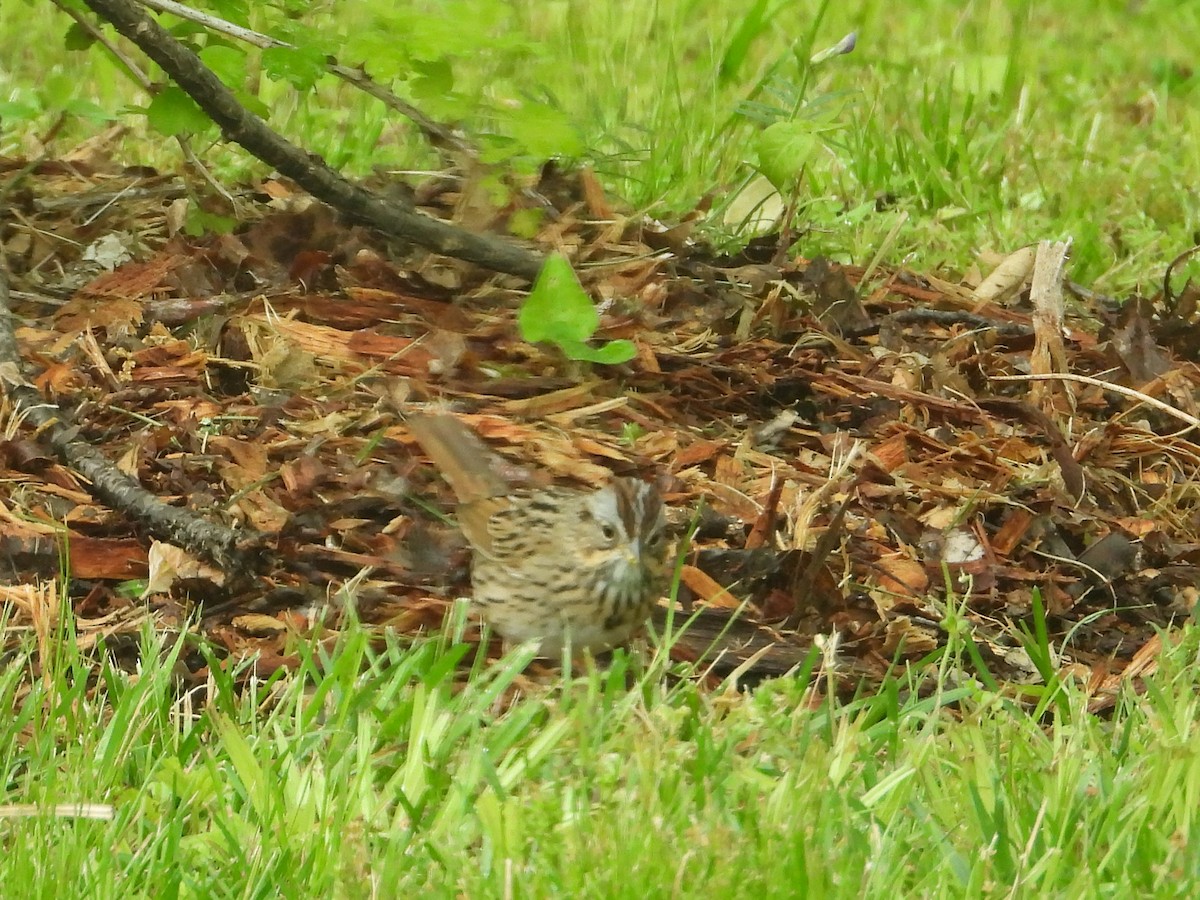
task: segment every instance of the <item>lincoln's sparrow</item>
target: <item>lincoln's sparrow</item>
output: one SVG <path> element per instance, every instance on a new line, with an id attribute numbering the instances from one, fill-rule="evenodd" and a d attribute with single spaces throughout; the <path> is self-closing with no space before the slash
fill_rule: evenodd
<path id="1" fill-rule="evenodd" d="M 485 619 L 508 641 L 540 639 L 542 655 L 557 655 L 567 643 L 574 649 L 603 650 L 625 641 L 642 626 L 665 583 L 667 546 L 663 505 L 654 487 L 632 478 L 616 478 L 599 490 L 585 491 L 562 488 L 512 489 L 493 471 L 492 455 L 471 430 L 450 415 L 409 415 L 409 429 L 446 478 L 459 500 L 458 520 L 473 550 L 472 580 L 475 598 Z"/>

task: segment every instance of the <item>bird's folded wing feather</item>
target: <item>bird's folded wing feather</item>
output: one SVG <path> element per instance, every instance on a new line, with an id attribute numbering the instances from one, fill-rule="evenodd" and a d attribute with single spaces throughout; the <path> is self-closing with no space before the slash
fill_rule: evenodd
<path id="1" fill-rule="evenodd" d="M 450 485 L 460 503 L 467 504 L 508 493 L 510 487 L 493 469 L 498 458 L 472 430 L 455 417 L 445 414 L 409 413 L 405 419 L 410 432 Z"/>

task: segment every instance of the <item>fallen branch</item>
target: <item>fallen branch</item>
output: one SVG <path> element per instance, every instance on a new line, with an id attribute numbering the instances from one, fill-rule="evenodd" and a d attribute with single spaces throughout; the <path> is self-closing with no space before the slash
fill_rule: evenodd
<path id="1" fill-rule="evenodd" d="M 506 240 L 475 234 L 420 213 L 401 201 L 387 201 L 348 180 L 317 157 L 288 142 L 270 128 L 264 120 L 245 109 L 230 90 L 192 52 L 174 38 L 130 0 L 85 0 L 88 6 L 134 43 L 166 72 L 222 130 L 223 135 L 304 188 L 309 193 L 352 218 L 411 241 L 429 250 L 533 281 L 541 267 L 541 256 Z"/>
<path id="2" fill-rule="evenodd" d="M 0 270 L 0 383 L 13 402 L 15 415 L 31 422 L 38 428 L 39 434 L 64 463 L 89 481 L 91 493 L 101 501 L 143 525 L 152 537 L 175 545 L 198 557 L 211 561 L 232 575 L 249 574 L 260 551 L 256 547 L 260 539 L 256 533 L 236 531 L 165 503 L 121 471 L 107 458 L 77 437 L 78 429 L 64 410 L 46 401 L 24 376 L 14 331 L 14 318 L 10 310 L 7 278 Z"/>

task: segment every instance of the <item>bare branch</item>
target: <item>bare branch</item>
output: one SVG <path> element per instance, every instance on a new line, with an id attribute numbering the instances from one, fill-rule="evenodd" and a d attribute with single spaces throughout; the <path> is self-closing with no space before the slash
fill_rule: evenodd
<path id="1" fill-rule="evenodd" d="M 66 412 L 44 399 L 23 374 L 9 303 L 8 283 L 4 273 L 0 270 L 0 384 L 13 401 L 16 413 L 37 426 L 40 435 L 64 463 L 90 482 L 92 495 L 143 525 L 151 536 L 180 547 L 197 556 L 211 561 L 235 575 L 249 575 L 258 552 L 253 546 L 261 539 L 256 533 L 236 531 L 165 503 L 121 471 L 107 458 L 77 437 L 77 429 Z"/>

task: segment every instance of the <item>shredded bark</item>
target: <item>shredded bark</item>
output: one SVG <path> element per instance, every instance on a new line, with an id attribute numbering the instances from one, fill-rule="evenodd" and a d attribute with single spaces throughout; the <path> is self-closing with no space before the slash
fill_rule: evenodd
<path id="1" fill-rule="evenodd" d="M 677 595 L 656 610 L 657 629 L 689 623 L 670 650 L 675 659 L 696 661 L 707 679 L 733 674 L 744 683 L 814 665 L 847 690 L 909 670 L 917 679 L 969 636 L 964 668 L 1020 697 L 1022 684 L 1043 681 L 1026 637 L 1043 622 L 1063 676 L 1088 685 L 1097 712 L 1151 670 L 1172 623 L 1191 615 L 1200 581 L 1200 445 L 1186 423 L 1196 416 L 1200 369 L 1187 354 L 1197 343 L 1196 322 L 1158 297 L 1035 308 L 1028 279 L 1010 265 L 1001 290 L 981 299 L 967 277 L 840 265 L 767 238 L 730 257 L 679 234 L 664 246 L 661 230 L 604 195 L 590 172 L 547 171 L 492 208 L 469 196 L 470 171 L 411 185 L 423 219 L 451 219 L 469 202 L 478 221 L 497 234 L 538 210 L 536 246 L 566 248 L 602 312 L 598 339 L 630 338 L 638 355 L 622 367 L 588 367 L 521 340 L 514 319 L 524 294 L 505 279 L 396 247 L 378 230 L 346 222 L 287 179 L 269 178 L 239 194 L 244 217 L 233 233 L 189 237 L 180 227 L 183 197 L 142 189 L 174 182 L 157 173 L 119 166 L 94 145 L 68 162 L 0 160 L 0 237 L 13 291 L 0 331 L 0 370 L 7 400 L 0 432 L 0 556 L 20 618 L 28 592 L 67 569 L 66 589 L 84 634 L 135 633 L 148 609 L 163 627 L 176 627 L 201 607 L 205 635 L 233 661 L 257 654 L 260 674 L 295 662 L 285 642 L 298 631 L 329 641 L 350 620 L 415 635 L 441 626 L 453 598 L 467 592 L 467 548 L 453 523 L 455 503 L 404 422 L 411 411 L 451 408 L 503 462 L 489 475 L 515 485 L 596 484 L 613 474 L 656 477 L 684 546 Z M 1056 385 L 1040 394 L 1006 377 L 1035 375 Z M 203 658 L 185 658 L 193 677 L 204 677 Z"/>

